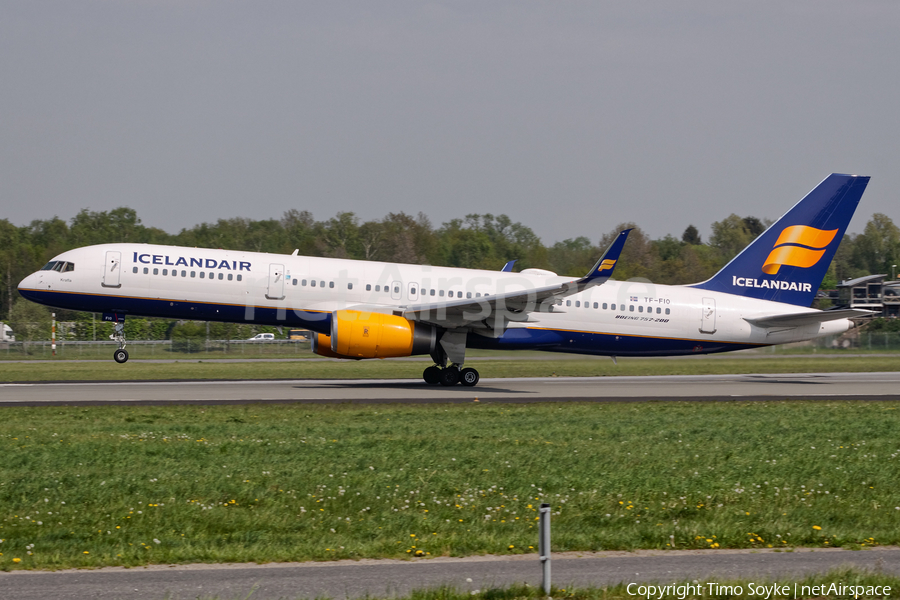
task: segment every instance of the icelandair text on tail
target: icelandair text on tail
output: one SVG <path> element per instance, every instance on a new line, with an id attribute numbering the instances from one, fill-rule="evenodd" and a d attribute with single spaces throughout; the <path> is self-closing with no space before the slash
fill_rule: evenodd
<path id="1" fill-rule="evenodd" d="M 813 291 L 810 283 L 801 283 L 784 281 L 770 280 L 759 280 L 751 278 L 746 278 L 733 276 L 733 285 L 740 287 L 765 288 L 805 292 Z"/>

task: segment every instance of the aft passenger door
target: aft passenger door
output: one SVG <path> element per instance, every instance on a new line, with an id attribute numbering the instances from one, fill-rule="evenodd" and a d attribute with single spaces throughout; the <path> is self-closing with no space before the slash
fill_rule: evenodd
<path id="1" fill-rule="evenodd" d="M 269 267 L 268 284 L 266 296 L 268 299 L 279 300 L 285 298 L 284 289 L 284 266 L 280 264 L 270 264 Z"/>
<path id="2" fill-rule="evenodd" d="M 121 269 L 121 252 L 117 251 L 107 251 L 105 261 L 101 284 L 104 287 L 108 287 L 117 288 L 121 287 L 120 277 Z"/>
<path id="3" fill-rule="evenodd" d="M 703 298 L 703 302 L 701 318 L 700 332 L 705 333 L 712 334 L 716 332 L 716 310 L 715 299 L 711 298 Z"/>

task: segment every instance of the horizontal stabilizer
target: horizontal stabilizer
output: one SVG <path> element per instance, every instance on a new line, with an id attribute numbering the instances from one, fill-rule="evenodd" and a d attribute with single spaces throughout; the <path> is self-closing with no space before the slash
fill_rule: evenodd
<path id="1" fill-rule="evenodd" d="M 841 310 L 817 311 L 772 315 L 754 318 L 745 318 L 744 320 L 753 325 L 764 328 L 777 327 L 795 327 L 841 319 L 859 318 L 875 314 L 877 312 L 859 309 L 839 309 Z"/>

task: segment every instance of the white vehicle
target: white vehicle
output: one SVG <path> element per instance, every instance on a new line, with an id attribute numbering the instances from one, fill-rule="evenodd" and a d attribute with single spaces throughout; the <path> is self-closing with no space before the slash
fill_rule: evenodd
<path id="1" fill-rule="evenodd" d="M 261 333 L 247 339 L 247 341 L 274 341 L 275 337 L 273 333 Z"/>
<path id="2" fill-rule="evenodd" d="M 846 331 L 852 326 L 848 318 L 871 313 L 863 310 L 820 311 L 809 308 L 870 178 L 833 173 L 713 277 L 699 284 L 670 286 L 643 282 L 610 280 L 629 231 L 623 231 L 584 278 L 562 277 L 541 269 L 526 269 L 518 273 L 129 243 L 96 245 L 64 252 L 18 284 L 19 293 L 34 302 L 73 310 L 103 312 L 105 319 L 116 322 L 117 362 L 126 362 L 123 315 L 206 320 L 305 328 L 313 332 L 313 350 L 323 356 L 356 359 L 430 355 L 435 362 L 422 373 L 427 383 L 475 385 L 480 377 L 475 369 L 464 367 L 467 348 L 523 349 L 611 356 L 654 356 L 716 353 L 800 341 Z"/>
<path id="3" fill-rule="evenodd" d="M 15 336 L 12 329 L 4 323 L 0 323 L 0 341 L 5 342 L 15 342 Z"/>

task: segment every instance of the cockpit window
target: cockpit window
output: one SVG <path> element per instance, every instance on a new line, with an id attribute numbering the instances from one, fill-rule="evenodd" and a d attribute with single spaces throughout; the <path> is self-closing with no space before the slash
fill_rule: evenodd
<path id="1" fill-rule="evenodd" d="M 74 263 L 63 261 L 50 261 L 40 270 L 44 271 L 51 270 L 59 272 L 69 272 L 74 271 Z"/>

